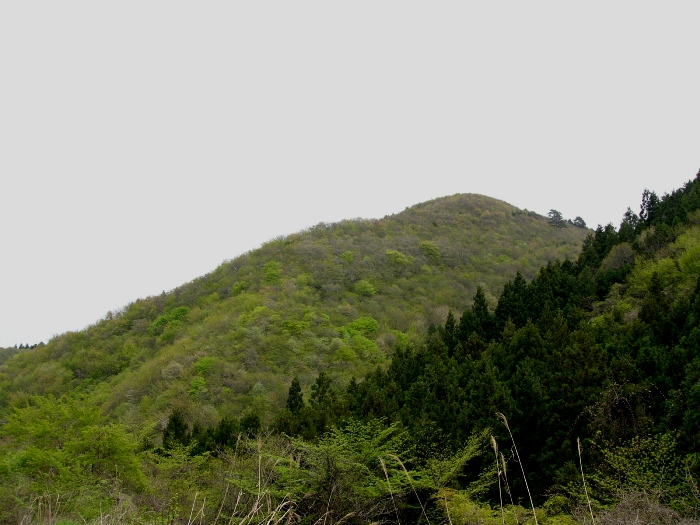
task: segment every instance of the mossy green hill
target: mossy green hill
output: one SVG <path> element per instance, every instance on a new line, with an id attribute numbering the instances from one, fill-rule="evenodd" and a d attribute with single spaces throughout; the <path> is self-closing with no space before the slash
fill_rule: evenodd
<path id="1" fill-rule="evenodd" d="M 59 394 L 79 390 L 126 425 L 161 424 L 175 406 L 203 425 L 215 424 L 220 418 L 253 409 L 265 420 L 283 404 L 292 375 L 299 377 L 303 386 L 308 386 L 322 369 L 341 380 L 360 375 L 389 360 L 394 349 L 422 336 L 430 324 L 442 324 L 449 309 L 459 313 L 469 306 L 479 285 L 493 306 L 504 284 L 519 270 L 529 280 L 547 260 L 575 258 L 589 230 L 572 226 L 553 228 L 545 217 L 481 195 L 460 194 L 426 202 L 379 220 L 353 219 L 334 224 L 319 224 L 304 231 L 275 239 L 218 267 L 215 271 L 160 296 L 140 299 L 82 331 L 63 334 L 33 349 L 22 351 L 0 366 L 0 402 L 6 407 L 32 394 Z"/>

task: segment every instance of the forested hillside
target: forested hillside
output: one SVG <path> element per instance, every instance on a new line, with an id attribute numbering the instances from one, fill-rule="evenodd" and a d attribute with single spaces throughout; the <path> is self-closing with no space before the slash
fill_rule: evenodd
<path id="1" fill-rule="evenodd" d="M 575 257 L 588 230 L 576 227 L 552 228 L 545 218 L 487 197 L 467 194 L 433 200 L 380 220 L 352 220 L 334 224 L 320 224 L 305 231 L 274 240 L 217 268 L 214 272 L 160 296 L 137 301 L 83 331 L 58 336 L 44 346 L 23 352 L 0 369 L 0 406 L 20 403 L 30 394 L 61 394 L 78 389 L 88 393 L 115 419 L 133 426 L 167 417 L 174 405 L 194 414 L 203 426 L 252 408 L 266 423 L 283 404 L 291 375 L 297 375 L 307 387 L 322 369 L 341 379 L 363 374 L 378 364 L 386 364 L 394 348 L 419 339 L 430 324 L 441 324 L 448 310 L 465 309 L 479 285 L 493 304 L 504 283 L 520 268 L 530 278 L 545 261 Z"/>
<path id="2" fill-rule="evenodd" d="M 698 453 L 697 402 L 694 392 L 700 360 L 700 211 L 700 180 L 659 201 L 654 194 L 646 193 L 640 217 L 628 211 L 619 229 L 599 227 L 585 242 L 577 262 L 558 261 L 545 265 L 529 283 L 520 273 L 505 285 L 494 310 L 490 309 L 480 288 L 471 306 L 458 319 L 450 313 L 445 324 L 429 332 L 425 343 L 397 352 L 387 370 L 379 369 L 348 391 L 345 409 L 351 417 L 385 417 L 401 421 L 405 427 L 418 431 L 431 424 L 440 438 L 454 448 L 467 439 L 472 430 L 493 426 L 496 411 L 510 414 L 511 428 L 529 453 L 528 462 L 532 469 L 531 483 L 541 497 L 555 484 L 565 487 L 577 473 L 567 471 L 577 437 L 588 437 L 593 448 L 624 445 L 635 438 L 666 439 L 686 455 Z M 508 438 L 505 427 L 497 431 L 502 439 Z"/>
<path id="3" fill-rule="evenodd" d="M 481 196 L 463 195 L 428 202 L 386 219 L 325 225 L 271 242 L 170 293 L 137 302 L 80 333 L 65 334 L 44 345 L 17 353 L 1 365 L 0 519 L 7 523 L 51 521 L 47 509 L 66 519 L 170 523 L 179 519 L 191 522 L 412 523 L 695 523 L 698 517 L 700 350 L 700 174 L 682 188 L 662 197 L 645 190 L 639 214 L 627 210 L 619 227 L 553 227 L 546 219 Z"/>
<path id="4" fill-rule="evenodd" d="M 490 308 L 480 288 L 471 306 L 456 318 L 451 312 L 443 326 L 429 331 L 423 343 L 397 351 L 388 369 L 379 368 L 359 383 L 354 381 L 325 403 L 298 403 L 279 417 L 280 430 L 312 438 L 314 425 L 325 429 L 348 419 L 395 421 L 417 438 L 418 451 L 428 449 L 423 460 L 429 462 L 436 447 L 456 454 L 475 432 L 492 431 L 496 441 L 511 449 L 503 457 L 512 472 L 525 465 L 529 486 L 522 476 L 510 481 L 512 490 L 524 499 L 530 490 L 536 504 L 564 502 L 573 507 L 587 503 L 580 470 L 584 461 L 589 469 L 588 487 L 597 509 L 614 506 L 603 518 L 631 524 L 635 513 L 647 513 L 648 523 L 673 523 L 698 512 L 698 477 L 700 473 L 700 397 L 700 173 L 692 183 L 662 198 L 646 190 L 639 215 L 627 210 L 619 228 L 600 227 L 585 240 L 579 260 L 547 263 L 529 283 L 520 273 L 505 285 L 494 310 Z M 460 507 L 466 493 L 443 494 L 447 506 Z M 499 497 L 494 485 L 482 495 L 495 503 Z M 483 455 L 481 471 L 494 459 Z M 512 435 L 521 451 L 517 462 Z"/>

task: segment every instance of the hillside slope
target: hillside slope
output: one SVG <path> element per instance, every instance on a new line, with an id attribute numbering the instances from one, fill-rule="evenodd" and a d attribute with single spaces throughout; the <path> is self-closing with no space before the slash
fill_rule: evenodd
<path id="1" fill-rule="evenodd" d="M 449 316 L 443 325 L 427 333 L 423 341 L 394 353 L 390 365 L 346 386 L 330 384 L 325 390 L 340 392 L 335 399 L 329 396 L 317 403 L 320 379 L 314 384 L 316 391 L 300 389 L 298 400 L 281 414 L 279 428 L 288 434 L 313 439 L 335 425 L 339 428 L 348 421 L 381 421 L 399 424 L 420 442 L 440 443 L 439 450 L 459 451 L 475 432 L 493 436 L 502 446 L 516 438 L 528 470 L 528 491 L 542 504 L 553 495 L 566 496 L 574 507 L 582 502 L 580 471 L 572 467 L 583 443 L 583 465 L 590 465 L 589 487 L 598 504 L 615 504 L 622 492 L 642 494 L 655 505 L 666 505 L 677 512 L 697 515 L 697 481 L 700 477 L 700 192 L 700 174 L 679 189 L 662 197 L 645 190 L 639 217 L 628 209 L 619 228 L 601 226 L 585 240 L 577 262 L 550 263 L 528 282 L 519 275 L 505 285 L 495 310 L 488 308 L 479 296 L 460 318 Z M 471 475 L 492 468 L 493 457 L 485 448 L 480 467 L 470 467 Z M 511 481 L 515 494 L 525 492 L 521 480 Z M 490 495 L 492 504 L 498 503 L 499 495 L 494 489 Z M 505 414 L 510 422 L 506 428 L 497 413 Z M 648 523 L 681 522 L 649 518 Z M 518 470 L 511 457 L 511 467 L 503 470 Z"/>
<path id="2" fill-rule="evenodd" d="M 320 224 L 302 232 L 279 238 L 219 266 L 215 271 L 160 296 L 139 300 L 81 332 L 66 333 L 37 348 L 21 352 L 0 367 L 0 402 L 4 408 L 32 394 L 60 394 L 79 389 L 124 423 L 136 426 L 163 421 L 174 406 L 183 409 L 205 426 L 252 408 L 265 420 L 269 410 L 283 404 L 291 376 L 298 376 L 307 387 L 321 369 L 340 379 L 360 375 L 389 359 L 393 350 L 422 335 L 430 324 L 441 325 L 448 311 L 462 312 L 480 285 L 493 306 L 504 284 L 519 270 L 529 280 L 546 261 L 576 257 L 589 230 L 574 227 L 552 228 L 544 217 L 480 195 L 460 194 L 426 202 L 379 220 L 350 220 L 335 224 Z"/>

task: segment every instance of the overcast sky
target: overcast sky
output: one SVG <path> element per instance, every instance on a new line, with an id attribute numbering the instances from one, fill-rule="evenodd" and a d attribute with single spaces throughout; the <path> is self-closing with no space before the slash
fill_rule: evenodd
<path id="1" fill-rule="evenodd" d="M 101 2 L 65 1 L 0 3 L 0 346 L 33 344 L 69 330 L 79 330 L 132 301 L 176 287 L 269 240 L 320 223 L 358 217 L 377 218 L 433 198 L 458 193 L 481 193 L 542 214 L 557 208 L 566 218 L 583 217 L 589 226 L 618 222 L 628 206 L 637 212 L 644 187 L 663 195 L 693 178 L 700 167 L 700 107 L 697 40 L 698 2 L 413 2 L 409 1 Z"/>

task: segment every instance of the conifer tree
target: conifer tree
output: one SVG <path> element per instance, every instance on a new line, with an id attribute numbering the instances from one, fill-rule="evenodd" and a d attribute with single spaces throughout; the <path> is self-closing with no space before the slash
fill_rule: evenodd
<path id="1" fill-rule="evenodd" d="M 443 341 L 447 347 L 450 355 L 452 354 L 456 346 L 458 341 L 457 334 L 457 324 L 452 311 L 449 311 L 446 320 L 444 327 L 441 331 Z"/>
<path id="2" fill-rule="evenodd" d="M 286 403 L 286 407 L 293 415 L 298 415 L 301 410 L 304 406 L 304 402 L 301 388 L 299 380 L 296 376 L 292 381 L 289 391 Z"/>
<path id="3" fill-rule="evenodd" d="M 324 371 L 321 371 L 315 382 L 311 387 L 310 403 L 314 408 L 327 407 L 335 400 L 335 393 L 332 388 L 331 379 L 326 375 Z"/>
<path id="4" fill-rule="evenodd" d="M 190 438 L 188 425 L 185 420 L 184 415 L 180 409 L 174 409 L 170 416 L 163 432 L 163 444 L 164 448 L 169 449 L 178 444 L 185 445 L 189 443 Z"/>
<path id="5" fill-rule="evenodd" d="M 562 215 L 559 211 L 553 209 L 548 212 L 549 222 L 550 226 L 561 228 L 565 228 L 565 222 Z"/>
<path id="6" fill-rule="evenodd" d="M 489 341 L 493 335 L 493 317 L 489 310 L 484 291 L 482 287 L 478 286 L 474 297 L 474 301 L 471 309 L 479 331 L 477 332 L 484 341 Z"/>

